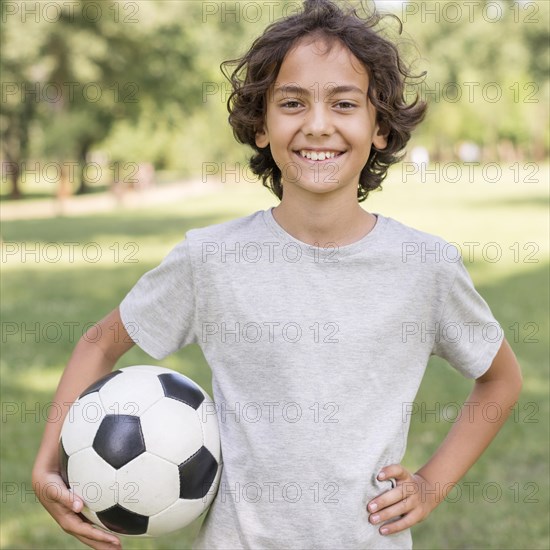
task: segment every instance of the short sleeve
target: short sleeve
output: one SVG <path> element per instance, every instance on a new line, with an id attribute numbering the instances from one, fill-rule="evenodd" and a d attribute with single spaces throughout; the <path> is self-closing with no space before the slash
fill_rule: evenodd
<path id="1" fill-rule="evenodd" d="M 444 358 L 450 365 L 469 378 L 478 378 L 488 370 L 503 340 L 504 335 L 501 327 L 494 317 L 488 305 L 474 287 L 473 283 L 461 259 L 456 262 L 456 273 L 450 289 L 446 298 L 441 316 L 435 330 L 435 341 L 431 354 Z"/>
<path id="2" fill-rule="evenodd" d="M 159 360 L 187 345 L 196 342 L 195 317 L 195 307 L 196 299 L 194 291 L 193 275 L 188 240 L 183 240 L 165 258 L 159 266 L 143 275 L 122 301 L 120 305 L 120 313 L 123 324 L 137 345 L 154 358 Z"/>

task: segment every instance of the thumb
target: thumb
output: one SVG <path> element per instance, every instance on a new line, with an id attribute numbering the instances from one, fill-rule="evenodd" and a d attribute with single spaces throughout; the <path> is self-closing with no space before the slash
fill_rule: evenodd
<path id="1" fill-rule="evenodd" d="M 82 509 L 84 505 L 83 501 L 80 497 L 76 496 L 73 490 L 66 490 L 65 506 L 70 509 L 76 513 L 79 513 Z"/>

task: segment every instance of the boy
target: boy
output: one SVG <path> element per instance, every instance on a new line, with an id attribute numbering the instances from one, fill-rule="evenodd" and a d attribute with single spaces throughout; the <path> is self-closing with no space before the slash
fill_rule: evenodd
<path id="1" fill-rule="evenodd" d="M 235 89 L 230 101 L 230 120 L 237 139 L 255 148 L 250 167 L 281 200 L 277 207 L 225 223 L 189 231 L 184 239 L 156 269 L 143 276 L 115 311 L 100 322 L 102 338 L 96 344 L 81 339 L 64 373 L 54 400 L 59 403 L 70 402 L 89 384 L 112 369 L 117 359 L 134 344 L 129 338 L 112 342 L 108 327 L 115 323 L 137 328 L 134 341 L 157 360 L 191 343 L 199 343 L 213 372 L 213 390 L 220 426 L 224 464 L 220 488 L 196 542 L 198 548 L 411 548 L 410 527 L 426 518 L 483 452 L 506 418 L 490 423 L 479 414 L 485 403 L 498 403 L 503 411 L 511 409 L 521 389 L 521 369 L 486 303 L 474 289 L 461 261 L 450 262 L 433 255 L 403 254 L 403 250 L 436 250 L 446 242 L 378 214 L 368 213 L 358 205 L 380 183 L 424 113 L 425 105 L 403 103 L 404 69 L 395 48 L 371 29 L 376 20 L 365 21 L 328 0 L 305 1 L 303 13 L 273 23 L 239 62 L 230 78 Z M 413 401 L 431 353 L 446 358 L 453 367 L 476 382 L 469 399 L 474 415 L 462 415 L 438 450 L 420 470 L 412 474 L 399 464 L 405 452 L 408 424 L 405 407 Z M 94 548 L 113 548 L 119 539 L 92 527 L 77 516 L 83 502 L 70 496 L 59 477 L 56 451 L 61 422 L 48 424 L 32 477 L 38 488 L 51 483 L 60 487 L 49 496 L 38 492 L 45 506 L 63 528 Z M 467 323 L 468 337 L 452 338 L 438 328 Z M 481 328 L 494 327 L 490 336 Z"/>

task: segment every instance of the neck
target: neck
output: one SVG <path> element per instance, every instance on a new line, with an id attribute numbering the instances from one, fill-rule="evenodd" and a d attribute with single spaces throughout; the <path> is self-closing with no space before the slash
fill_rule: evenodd
<path id="1" fill-rule="evenodd" d="M 288 233 L 295 238 L 305 243 L 323 248 L 330 246 L 344 246 L 355 242 L 361 239 L 371 231 L 376 222 L 376 217 L 363 209 L 359 204 L 355 196 L 351 201 L 349 197 L 339 197 L 334 200 L 323 200 L 323 194 L 312 197 L 289 196 L 284 194 L 280 204 L 273 209 L 273 215 L 278 224 Z"/>

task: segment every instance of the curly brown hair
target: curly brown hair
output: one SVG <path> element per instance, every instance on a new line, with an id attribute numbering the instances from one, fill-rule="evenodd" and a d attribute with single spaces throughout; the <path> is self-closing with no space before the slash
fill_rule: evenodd
<path id="1" fill-rule="evenodd" d="M 230 123 L 237 141 L 251 146 L 256 152 L 250 159 L 250 168 L 278 198 L 282 199 L 283 189 L 280 170 L 273 159 L 269 145 L 260 149 L 255 142 L 256 133 L 263 128 L 266 113 L 268 93 L 274 83 L 287 53 L 304 37 L 313 35 L 321 37 L 332 43 L 336 40 L 341 42 L 362 62 L 369 76 L 369 85 L 367 96 L 376 109 L 380 133 L 387 137 L 387 146 L 382 150 L 373 146 L 368 159 L 361 172 L 357 194 L 359 202 L 365 201 L 370 191 L 380 187 L 390 166 L 403 158 L 401 152 L 410 138 L 412 130 L 424 118 L 427 106 L 417 95 L 413 103 L 407 104 L 404 95 L 406 82 L 411 78 L 415 78 L 403 62 L 396 46 L 373 28 L 385 17 L 395 18 L 399 24 L 399 35 L 402 31 L 402 24 L 397 16 L 390 14 L 382 15 L 375 10 L 363 20 L 353 6 L 341 7 L 331 0 L 305 0 L 301 12 L 278 20 L 267 27 L 261 36 L 257 38 L 243 57 L 223 62 L 220 67 L 222 72 L 231 83 L 233 90 L 227 101 Z M 231 73 L 230 67 L 235 67 Z"/>

